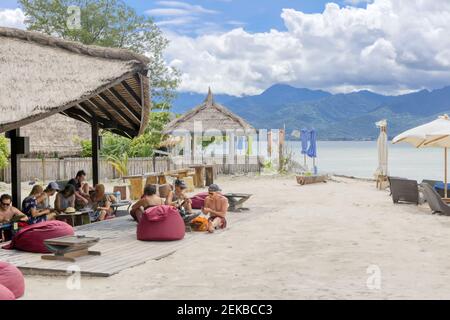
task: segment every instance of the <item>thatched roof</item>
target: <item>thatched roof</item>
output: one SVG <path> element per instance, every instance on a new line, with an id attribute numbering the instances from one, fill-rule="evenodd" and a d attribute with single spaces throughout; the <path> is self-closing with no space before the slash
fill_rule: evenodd
<path id="1" fill-rule="evenodd" d="M 208 94 L 208 95 L 202 104 L 196 107 L 179 118 L 175 119 L 165 126 L 164 133 L 168 134 L 178 130 L 194 132 L 194 123 L 201 123 L 203 132 L 210 130 L 217 130 L 224 132 L 227 130 L 243 130 L 245 131 L 256 130 L 243 119 L 229 110 L 225 107 L 215 102 L 210 88 Z"/>
<path id="2" fill-rule="evenodd" d="M 149 59 L 144 56 L 133 53 L 126 50 L 89 46 L 44 35 L 39 33 L 0 27 L 0 68 L 1 72 L 0 83 L 0 133 L 21 127 L 59 113 L 77 120 L 89 123 L 96 119 L 100 127 L 128 137 L 136 136 L 143 132 L 147 124 L 151 105 L 150 98 L 149 80 L 147 76 Z"/>

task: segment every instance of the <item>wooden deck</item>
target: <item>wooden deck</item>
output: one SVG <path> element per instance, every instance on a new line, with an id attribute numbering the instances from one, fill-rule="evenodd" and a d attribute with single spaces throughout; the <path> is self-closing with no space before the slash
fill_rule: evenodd
<path id="1" fill-rule="evenodd" d="M 162 242 L 145 242 L 136 240 L 136 224 L 129 216 L 74 228 L 77 235 L 83 235 L 100 238 L 100 242 L 90 249 L 101 252 L 102 256 L 88 256 L 79 258 L 76 263 L 57 261 L 42 260 L 41 255 L 13 250 L 0 249 L 0 261 L 6 261 L 18 267 L 24 274 L 30 275 L 67 276 L 71 266 L 79 267 L 82 275 L 96 277 L 108 277 L 128 268 L 142 264 L 150 260 L 157 260 L 163 258 L 188 245 L 206 236 L 216 236 L 204 233 L 194 232 L 187 233 L 184 239 L 180 241 Z M 253 216 L 252 212 L 229 213 L 227 218 L 230 227 Z"/>

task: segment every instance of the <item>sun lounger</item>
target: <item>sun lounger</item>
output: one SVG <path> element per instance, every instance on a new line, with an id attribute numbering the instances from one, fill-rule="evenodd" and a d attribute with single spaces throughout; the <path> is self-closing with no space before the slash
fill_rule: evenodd
<path id="1" fill-rule="evenodd" d="M 429 184 L 433 189 L 434 187 L 437 183 L 441 183 L 443 181 L 434 180 L 430 180 L 424 179 L 421 184 L 423 185 L 425 183 Z"/>
<path id="2" fill-rule="evenodd" d="M 423 183 L 422 185 L 425 197 L 431 209 L 433 214 L 438 213 L 444 215 L 450 215 L 450 206 L 449 206 L 443 201 L 441 197 L 436 191 L 436 190 L 427 183 Z"/>
<path id="3" fill-rule="evenodd" d="M 413 203 L 417 205 L 419 204 L 419 194 L 418 185 L 416 180 L 412 180 L 401 178 L 393 177 L 389 177 L 390 188 L 391 190 L 392 199 L 394 203 L 402 202 Z"/>

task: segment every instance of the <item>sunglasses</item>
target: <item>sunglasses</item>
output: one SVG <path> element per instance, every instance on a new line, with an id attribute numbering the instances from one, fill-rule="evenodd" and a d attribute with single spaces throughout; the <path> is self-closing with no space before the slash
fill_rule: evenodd
<path id="1" fill-rule="evenodd" d="M 8 207 L 12 204 L 11 203 L 7 203 L 1 202 L 1 206 Z"/>

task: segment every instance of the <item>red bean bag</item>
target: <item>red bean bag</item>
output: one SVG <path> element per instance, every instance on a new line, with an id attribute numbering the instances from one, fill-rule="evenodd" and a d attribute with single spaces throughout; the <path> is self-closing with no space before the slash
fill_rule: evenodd
<path id="1" fill-rule="evenodd" d="M 191 198 L 192 204 L 192 209 L 202 209 L 204 206 L 204 202 L 209 193 L 205 192 L 204 193 L 200 193 Z"/>
<path id="2" fill-rule="evenodd" d="M 5 262 L 0 262 L 0 285 L 5 287 L 12 292 L 15 298 L 19 298 L 24 295 L 25 285 L 24 278 L 20 270 L 13 265 Z"/>
<path id="3" fill-rule="evenodd" d="M 146 209 L 137 226 L 137 239 L 144 241 L 170 241 L 183 239 L 185 234 L 185 225 L 183 220 L 177 209 L 172 206 L 162 205 Z"/>
<path id="4" fill-rule="evenodd" d="M 36 253 L 51 253 L 44 245 L 44 240 L 66 236 L 70 236 L 74 235 L 74 231 L 72 227 L 66 223 L 61 221 L 47 221 L 31 225 L 30 225 L 20 230 L 13 238 L 10 244 L 3 247 L 5 249 L 14 249 Z"/>
<path id="5" fill-rule="evenodd" d="M 16 299 L 14 295 L 9 289 L 4 286 L 0 284 L 0 300 L 14 300 Z"/>

